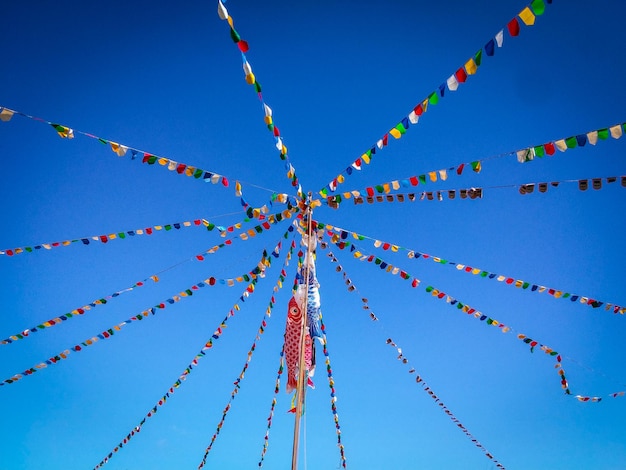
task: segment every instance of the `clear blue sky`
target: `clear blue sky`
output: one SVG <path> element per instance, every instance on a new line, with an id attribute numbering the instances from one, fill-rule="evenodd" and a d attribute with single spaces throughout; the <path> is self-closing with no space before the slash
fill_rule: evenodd
<path id="1" fill-rule="evenodd" d="M 293 193 L 253 88 L 245 83 L 240 54 L 213 2 L 19 2 L 4 4 L 0 105 L 73 128 L 77 137 L 62 140 L 50 126 L 19 116 L 0 124 L 0 148 L 2 152 L 0 250 L 122 232 L 204 218 L 226 227 L 245 218 L 232 183 L 241 180 L 244 196 L 254 205 L 263 205 L 273 193 Z M 458 271 L 455 267 L 378 249 L 366 238 L 358 247 L 422 280 L 418 287 L 332 246 L 332 251 L 359 292 L 350 293 L 323 249 L 318 256 L 318 276 L 348 469 L 490 469 L 495 467 L 420 387 L 385 340 L 391 336 L 413 366 L 457 418 L 506 468 L 613 469 L 626 467 L 626 397 L 610 398 L 608 394 L 626 390 L 625 317 Z M 521 26 L 519 38 L 504 32 L 504 42 L 455 93 L 449 92 L 398 140 L 394 140 L 340 187 L 352 191 L 482 159 L 482 170 L 412 188 L 416 191 L 483 187 L 483 198 L 355 205 L 345 200 L 337 211 L 324 206 L 315 210 L 315 219 L 383 241 L 515 279 L 626 306 L 624 241 L 626 190 L 619 182 L 583 192 L 567 180 L 626 175 L 626 136 L 520 164 L 509 152 L 625 122 L 624 5 L 616 0 L 589 2 L 574 0 L 549 5 L 533 27 Z M 226 4 L 240 35 L 249 43 L 248 57 L 305 191 L 316 192 L 357 159 L 501 30 L 526 4 L 517 1 L 441 2 L 231 2 Z M 244 285 L 208 287 L 57 364 L 0 389 L 0 469 L 92 469 L 137 425 L 193 359 L 240 296 Z M 238 240 L 199 263 L 191 258 L 223 241 L 217 232 L 192 227 L 102 243 L 80 244 L 0 258 L 0 340 L 130 286 L 159 272 L 160 281 L 124 294 L 82 316 L 0 348 L 0 380 L 4 380 L 135 315 L 208 278 L 235 278 L 254 268 L 264 247 L 271 251 L 288 225 L 281 224 L 248 241 Z M 282 266 L 279 258 L 189 378 L 105 469 L 197 469 L 245 361 Z M 294 260 L 221 433 L 207 459 L 208 468 L 257 469 L 271 404 L 295 264 Z M 340 461 L 320 346 L 315 388 L 307 393 L 301 468 L 338 468 Z M 561 353 L 572 395 L 603 396 L 601 403 L 583 403 L 562 393 L 553 358 L 468 315 L 425 292 L 429 284 Z M 77 130 L 229 177 L 232 186 L 211 185 L 115 153 Z M 289 396 L 280 390 L 264 468 L 281 469 L 290 465 L 293 424 Z M 544 193 L 518 194 L 519 184 L 562 181 Z M 370 321 L 360 298 L 366 297 L 379 322 Z"/>

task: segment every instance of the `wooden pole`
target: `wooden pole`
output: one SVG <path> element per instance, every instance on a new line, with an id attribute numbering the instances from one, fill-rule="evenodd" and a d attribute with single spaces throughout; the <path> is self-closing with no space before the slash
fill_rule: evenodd
<path id="1" fill-rule="evenodd" d="M 312 216 L 311 199 L 312 195 L 309 191 L 307 201 L 307 206 L 305 212 L 305 218 L 307 225 L 307 248 L 304 266 L 305 290 L 303 309 L 301 317 L 301 333 L 299 354 L 298 377 L 296 392 L 296 406 L 291 470 L 297 470 L 298 466 L 298 456 L 300 437 L 300 425 L 306 389 L 307 388 L 306 377 L 305 342 L 307 327 L 307 320 L 308 290 L 309 284 L 310 262 L 312 255 L 311 249 L 312 241 Z"/>

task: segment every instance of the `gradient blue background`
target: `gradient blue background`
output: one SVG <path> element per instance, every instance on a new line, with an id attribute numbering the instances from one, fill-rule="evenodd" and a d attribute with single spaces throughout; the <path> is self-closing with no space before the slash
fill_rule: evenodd
<path id="1" fill-rule="evenodd" d="M 362 247 L 423 280 L 420 289 L 333 249 L 360 293 L 351 295 L 322 250 L 317 264 L 348 468 L 490 469 L 494 467 L 415 383 L 384 339 L 392 337 L 425 380 L 456 416 L 508 469 L 616 469 L 626 467 L 626 397 L 585 404 L 563 394 L 551 358 L 483 324 L 423 292 L 428 283 L 560 352 L 573 394 L 604 396 L 626 389 L 624 317 L 458 272 L 453 268 L 376 250 L 367 241 Z M 243 79 L 240 55 L 212 2 L 47 2 L 28 0 L 3 4 L 1 105 L 243 181 L 244 195 L 257 206 L 273 192 L 291 191 L 253 89 Z M 305 191 L 317 191 L 365 151 L 478 50 L 526 6 L 518 1 L 439 2 L 232 2 L 226 4 L 240 34 L 251 44 L 247 55 L 282 134 Z M 491 187 L 626 174 L 624 137 L 521 165 L 512 156 L 486 161 L 480 174 L 467 172 L 423 189 L 486 187 L 483 199 L 364 205 L 316 209 L 316 219 L 376 238 L 504 275 L 624 305 L 626 188 L 616 185 L 581 193 L 575 183 L 521 197 L 516 188 Z M 552 4 L 532 28 L 525 27 L 491 57 L 485 57 L 476 75 L 430 110 L 400 141 L 394 141 L 341 188 L 355 189 L 490 157 L 625 121 L 624 5 L 616 0 L 589 2 L 574 0 Z M 0 469 L 92 469 L 144 417 L 197 353 L 242 292 L 239 286 L 209 288 L 42 372 L 0 389 Z M 209 185 L 117 155 L 89 138 L 60 139 L 51 127 L 17 116 L 0 126 L 0 149 L 2 156 L 0 250 L 204 218 L 227 226 L 244 218 L 233 189 Z M 208 277 L 236 277 L 254 267 L 263 247 L 272 248 L 285 228 L 278 227 L 248 242 L 238 241 L 203 262 L 179 263 L 223 240 L 215 233 L 192 228 L 85 247 L 80 245 L 0 259 L 0 337 L 11 335 L 165 270 L 160 282 L 124 295 L 82 317 L 0 349 L 0 377 L 7 378 L 126 319 Z M 107 465 L 108 469 L 196 468 L 214 432 L 267 304 L 281 264 L 276 263 L 212 350 L 173 397 Z M 289 293 L 284 289 L 208 462 L 208 468 L 257 469 L 273 391 Z M 307 401 L 301 468 L 337 468 L 340 462 L 326 381 L 321 367 Z M 293 423 L 289 397 L 281 390 L 264 468 L 282 469 L 290 466 Z M 359 298 L 364 295 L 380 321 L 372 324 Z"/>

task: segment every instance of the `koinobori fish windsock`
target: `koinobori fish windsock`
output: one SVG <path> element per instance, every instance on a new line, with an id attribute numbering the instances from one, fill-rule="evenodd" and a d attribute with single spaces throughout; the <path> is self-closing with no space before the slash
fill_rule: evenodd
<path id="1" fill-rule="evenodd" d="M 291 393 L 297 386 L 298 369 L 302 329 L 302 308 L 293 296 L 289 302 L 285 334 L 285 340 L 284 347 L 287 365 L 287 374 L 288 378 L 286 387 L 287 393 Z M 307 380 L 309 386 L 314 385 L 310 379 L 314 371 L 314 351 L 311 337 L 308 332 L 308 327 L 305 327 L 305 365 L 308 375 Z"/>

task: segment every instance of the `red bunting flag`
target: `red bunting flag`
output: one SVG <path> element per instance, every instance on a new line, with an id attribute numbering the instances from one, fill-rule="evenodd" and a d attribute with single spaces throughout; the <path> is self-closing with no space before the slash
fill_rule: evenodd
<path id="1" fill-rule="evenodd" d="M 507 24 L 507 28 L 509 33 L 512 37 L 518 36 L 520 31 L 520 26 L 518 21 L 516 17 L 515 17 Z"/>

